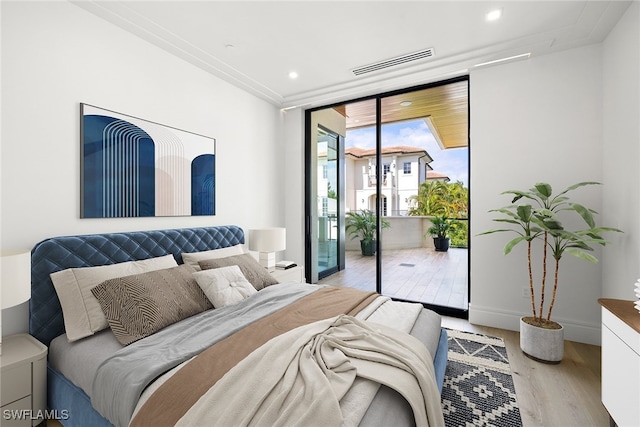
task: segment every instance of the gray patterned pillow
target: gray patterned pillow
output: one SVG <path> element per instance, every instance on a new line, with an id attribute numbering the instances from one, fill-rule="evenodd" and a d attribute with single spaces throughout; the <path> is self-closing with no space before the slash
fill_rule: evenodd
<path id="1" fill-rule="evenodd" d="M 224 258 L 204 260 L 198 263 L 202 270 L 224 267 L 233 265 L 237 265 L 247 280 L 258 290 L 271 285 L 278 284 L 278 281 L 263 267 L 256 261 L 251 254 L 243 254 Z"/>
<path id="2" fill-rule="evenodd" d="M 177 267 L 117 278 L 108 280 L 93 288 L 92 292 L 98 301 L 116 338 L 122 345 L 126 345 L 150 335 L 169 325 L 213 307 L 193 276 L 194 268 L 188 265 L 182 265 Z"/>

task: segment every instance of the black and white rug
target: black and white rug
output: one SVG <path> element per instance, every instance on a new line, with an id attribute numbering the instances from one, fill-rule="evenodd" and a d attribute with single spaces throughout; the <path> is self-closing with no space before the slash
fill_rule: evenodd
<path id="1" fill-rule="evenodd" d="M 442 403 L 446 427 L 463 426 L 484 426 L 521 427 L 522 423 L 509 363 L 505 346 L 501 338 L 453 330 L 447 330 L 449 337 L 448 361 L 442 395 Z"/>

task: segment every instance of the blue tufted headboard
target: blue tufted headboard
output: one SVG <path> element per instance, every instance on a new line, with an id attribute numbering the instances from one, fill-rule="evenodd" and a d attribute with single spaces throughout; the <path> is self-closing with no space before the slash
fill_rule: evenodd
<path id="1" fill-rule="evenodd" d="M 70 268 L 104 265 L 128 261 L 145 259 L 169 254 L 173 254 L 179 264 L 182 264 L 181 253 L 202 251 L 232 246 L 244 243 L 244 231 L 238 226 L 217 226 L 213 227 L 174 229 L 56 237 L 45 240 L 35 245 L 31 253 L 32 267 L 32 290 L 30 304 L 30 334 L 46 345 L 54 338 L 65 332 L 61 306 L 49 275 L 54 272 Z"/>

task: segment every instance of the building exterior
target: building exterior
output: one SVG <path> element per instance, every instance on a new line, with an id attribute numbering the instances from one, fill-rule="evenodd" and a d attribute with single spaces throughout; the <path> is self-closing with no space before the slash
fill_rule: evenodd
<path id="1" fill-rule="evenodd" d="M 427 173 L 427 181 L 437 181 L 450 182 L 450 178 L 447 175 L 436 172 L 430 169 Z"/>
<path id="2" fill-rule="evenodd" d="M 426 150 L 417 147 L 403 146 L 382 147 L 382 182 L 381 191 L 383 216 L 404 216 L 408 214 L 411 200 L 411 196 L 417 196 L 420 184 L 426 180 L 428 171 L 432 169 L 430 164 L 433 160 Z M 375 149 L 365 149 L 354 147 L 345 149 L 346 199 L 346 211 L 354 211 L 366 209 L 375 210 L 376 180 L 376 158 Z"/>

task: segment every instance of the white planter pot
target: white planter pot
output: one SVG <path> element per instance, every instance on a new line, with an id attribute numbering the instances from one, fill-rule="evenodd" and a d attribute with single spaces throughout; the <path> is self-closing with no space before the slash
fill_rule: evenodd
<path id="1" fill-rule="evenodd" d="M 520 346 L 525 355 L 537 361 L 548 363 L 560 363 L 563 357 L 564 351 L 564 328 L 556 329 L 551 329 L 543 328 L 531 325 L 525 322 L 521 318 L 520 323 Z"/>

